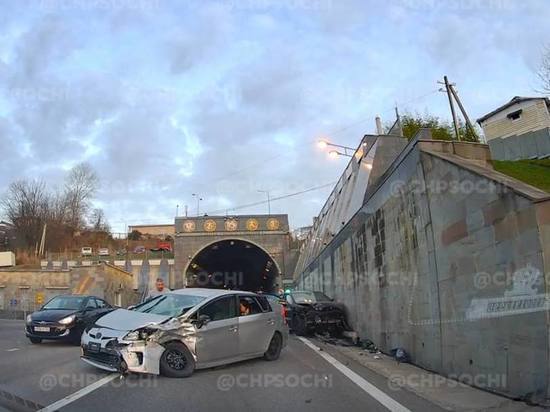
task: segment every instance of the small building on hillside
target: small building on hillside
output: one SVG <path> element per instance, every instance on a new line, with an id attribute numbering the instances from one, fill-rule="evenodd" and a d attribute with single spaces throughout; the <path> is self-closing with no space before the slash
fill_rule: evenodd
<path id="1" fill-rule="evenodd" d="M 511 160 L 544 158 L 550 156 L 550 99 L 542 97 L 524 97 L 516 96 L 508 102 L 480 118 L 477 121 L 483 130 L 493 158 L 497 160 Z"/>
<path id="2" fill-rule="evenodd" d="M 10 247 L 14 246 L 15 235 L 15 231 L 12 225 L 4 221 L 0 221 L 0 252 L 10 250 Z"/>

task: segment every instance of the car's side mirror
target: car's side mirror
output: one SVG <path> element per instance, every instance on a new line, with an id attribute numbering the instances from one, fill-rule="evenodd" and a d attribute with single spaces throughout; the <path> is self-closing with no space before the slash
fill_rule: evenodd
<path id="1" fill-rule="evenodd" d="M 211 319 L 208 315 L 204 314 L 198 316 L 198 319 L 193 321 L 193 324 L 199 329 L 201 328 L 211 321 Z"/>

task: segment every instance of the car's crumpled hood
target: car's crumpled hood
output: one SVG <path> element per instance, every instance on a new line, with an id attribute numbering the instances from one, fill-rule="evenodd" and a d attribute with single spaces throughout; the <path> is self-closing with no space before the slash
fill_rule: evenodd
<path id="1" fill-rule="evenodd" d="M 343 309 L 342 305 L 339 304 L 334 302 L 316 302 L 312 304 L 311 305 L 311 306 L 314 310 L 319 311 L 342 311 Z"/>
<path id="2" fill-rule="evenodd" d="M 130 331 L 151 325 L 157 325 L 168 320 L 171 316 L 151 314 L 124 309 L 118 309 L 112 312 L 111 312 L 97 320 L 96 326 L 110 328 L 109 329 Z"/>

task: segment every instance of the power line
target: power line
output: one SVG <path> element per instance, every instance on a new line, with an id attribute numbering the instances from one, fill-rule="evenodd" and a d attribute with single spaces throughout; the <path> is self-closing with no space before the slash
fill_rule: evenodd
<path id="1" fill-rule="evenodd" d="M 288 194 L 277 197 L 270 198 L 270 202 L 281 200 L 306 193 L 321 189 L 332 186 L 333 186 L 338 182 L 332 182 L 326 184 L 306 189 L 301 191 Z M 229 208 L 221 209 L 208 212 L 207 215 L 215 215 L 220 213 L 224 213 L 228 211 L 234 211 L 251 207 L 256 206 L 262 205 L 267 203 L 267 201 L 260 201 L 252 203 L 245 204 Z"/>
<path id="2" fill-rule="evenodd" d="M 241 173 L 256 166 L 265 164 L 265 162 L 277 159 L 283 156 L 287 152 L 283 152 L 268 158 L 263 158 L 258 161 L 250 163 L 250 164 L 234 170 L 221 176 L 212 179 L 213 182 L 240 174 Z M 332 136 L 337 135 L 352 128 L 353 127 L 368 121 L 372 121 L 372 117 L 368 117 L 354 122 L 340 128 L 327 133 L 327 136 Z M 405 105 L 425 98 L 439 91 L 439 89 L 436 89 L 429 92 L 412 98 L 404 102 L 398 102 L 398 104 Z M 314 143 L 316 139 L 312 140 L 308 140 L 295 146 L 300 147 Z M 392 107 L 379 113 L 381 114 L 385 114 L 395 109 Z"/>

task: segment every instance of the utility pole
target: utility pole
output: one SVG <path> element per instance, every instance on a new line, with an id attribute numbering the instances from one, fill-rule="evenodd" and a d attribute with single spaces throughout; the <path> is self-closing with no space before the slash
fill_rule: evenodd
<path id="1" fill-rule="evenodd" d="M 43 227 L 43 231 L 42 234 L 39 248 L 38 252 L 39 256 L 42 256 L 44 253 L 45 244 L 45 240 L 47 224 L 46 222 Z"/>
<path id="2" fill-rule="evenodd" d="M 403 138 L 403 132 L 400 115 L 399 112 L 397 104 L 395 108 L 396 122 L 397 124 L 401 135 Z"/>
<path id="3" fill-rule="evenodd" d="M 192 196 L 197 198 L 197 217 L 201 216 L 200 215 L 200 201 L 204 200 L 198 195 L 199 194 L 193 193 Z"/>
<path id="4" fill-rule="evenodd" d="M 459 125 L 456 112 L 454 106 L 453 99 L 455 100 L 464 118 L 466 125 L 466 133 L 468 129 L 477 140 L 480 140 L 475 129 L 454 87 L 456 85 L 448 82 L 448 76 L 444 76 L 444 82 L 438 81 L 438 85 L 439 84 L 445 85 L 445 90 L 439 89 L 442 93 L 444 90 L 447 94 L 451 111 L 453 117 L 453 121 L 456 138 L 459 142 L 461 140 L 459 130 Z"/>
<path id="5" fill-rule="evenodd" d="M 185 215 L 185 217 L 188 217 L 188 205 L 184 205 Z"/>
<path id="6" fill-rule="evenodd" d="M 467 126 L 475 137 L 477 138 L 477 134 L 467 114 L 465 109 L 462 104 L 461 100 L 460 100 L 456 91 L 453 86 L 454 85 L 449 85 L 450 90 L 456 101 L 461 111 L 462 115 L 463 115 Z"/>
<path id="7" fill-rule="evenodd" d="M 455 132 L 456 140 L 460 141 L 459 127 L 457 118 L 452 98 L 451 86 L 449 83 L 448 78 L 445 74 L 444 79 L 444 83 L 448 97 L 449 102 L 452 115 Z"/>
<path id="8" fill-rule="evenodd" d="M 270 202 L 270 195 L 269 191 L 265 190 L 258 190 L 258 192 L 262 193 L 266 193 L 267 197 L 268 211 L 268 215 L 271 215 Z"/>

